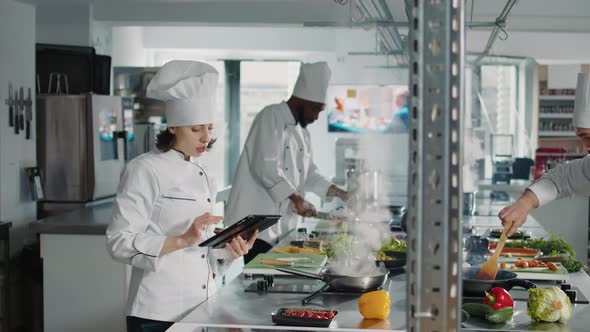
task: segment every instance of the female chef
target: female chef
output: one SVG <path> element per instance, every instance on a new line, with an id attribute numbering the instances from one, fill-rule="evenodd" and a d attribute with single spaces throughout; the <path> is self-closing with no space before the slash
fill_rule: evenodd
<path id="1" fill-rule="evenodd" d="M 152 331 L 164 331 L 212 295 L 215 289 L 215 279 L 224 263 L 245 255 L 251 248 L 257 233 L 247 241 L 238 236 L 223 249 L 211 249 L 197 245 L 213 235 L 214 226 L 223 218 L 211 214 L 216 195 L 215 185 L 201 157 L 212 144 L 211 133 L 215 107 L 215 99 L 218 74 L 214 68 L 207 64 L 193 61 L 172 61 L 165 64 L 154 77 L 147 88 L 147 96 L 164 102 L 168 128 L 157 136 L 157 148 L 130 161 L 123 172 L 114 204 L 113 219 L 107 230 L 107 247 L 113 258 L 132 267 L 127 309 L 127 332 Z"/>

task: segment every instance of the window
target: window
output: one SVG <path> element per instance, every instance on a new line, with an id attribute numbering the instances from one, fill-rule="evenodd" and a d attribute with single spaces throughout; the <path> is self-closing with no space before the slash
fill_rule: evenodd
<path id="1" fill-rule="evenodd" d="M 240 152 L 244 145 L 254 118 L 258 112 L 268 105 L 279 103 L 286 100 L 290 97 L 295 83 L 298 76 L 300 63 L 293 61 L 279 61 L 249 62 L 243 61 L 240 66 Z"/>

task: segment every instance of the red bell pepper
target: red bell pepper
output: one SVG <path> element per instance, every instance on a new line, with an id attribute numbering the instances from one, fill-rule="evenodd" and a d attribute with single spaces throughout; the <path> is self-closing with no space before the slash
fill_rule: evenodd
<path id="1" fill-rule="evenodd" d="M 495 310 L 501 309 L 505 307 L 514 307 L 514 303 L 512 298 L 510 294 L 504 289 L 500 287 L 493 287 L 490 292 L 485 292 L 486 295 L 483 303 L 491 307 Z"/>

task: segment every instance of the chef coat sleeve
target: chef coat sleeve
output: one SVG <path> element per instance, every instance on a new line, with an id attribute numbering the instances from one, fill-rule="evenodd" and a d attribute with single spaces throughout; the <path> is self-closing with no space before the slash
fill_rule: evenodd
<path id="1" fill-rule="evenodd" d="M 328 180 L 322 175 L 319 172 L 317 167 L 313 161 L 311 161 L 309 166 L 307 178 L 305 180 L 305 190 L 313 192 L 321 197 L 325 197 L 330 187 L 334 184 Z"/>
<path id="2" fill-rule="evenodd" d="M 291 194 L 296 192 L 295 186 L 289 182 L 283 171 L 284 137 L 284 126 L 281 126 L 271 110 L 263 110 L 257 116 L 253 123 L 245 149 L 247 154 L 250 171 L 253 176 L 267 191 L 274 201 L 278 203 L 288 198 Z"/>
<path id="3" fill-rule="evenodd" d="M 586 196 L 590 196 L 590 155 L 583 158 L 567 162 L 556 167 L 545 174 L 537 181 L 532 184 L 528 187 L 537 197 L 540 206 L 544 205 L 554 200 L 573 196 L 574 194 Z"/>
<path id="4" fill-rule="evenodd" d="M 135 267 L 156 272 L 159 254 L 167 236 L 148 232 L 151 212 L 159 192 L 159 188 L 155 173 L 152 167 L 144 161 L 138 160 L 131 160 L 123 171 L 113 208 L 112 222 L 107 229 L 107 248 L 112 257 L 116 260 Z"/>

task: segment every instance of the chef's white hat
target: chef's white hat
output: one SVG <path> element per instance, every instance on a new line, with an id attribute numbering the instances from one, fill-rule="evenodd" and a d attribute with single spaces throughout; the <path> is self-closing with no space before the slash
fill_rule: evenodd
<path id="1" fill-rule="evenodd" d="M 315 63 L 301 63 L 300 72 L 293 91 L 293 96 L 303 99 L 319 103 L 325 103 L 327 89 L 331 74 L 330 68 L 326 62 L 319 62 Z"/>
<path id="2" fill-rule="evenodd" d="M 579 73 L 577 82 L 575 98 L 574 111 L 574 118 L 573 123 L 574 127 L 581 128 L 590 128 L 590 73 Z"/>
<path id="3" fill-rule="evenodd" d="M 218 78 L 218 72 L 210 65 L 202 62 L 178 60 L 174 60 L 164 64 L 150 82 L 147 88 L 147 97 L 161 100 L 165 102 L 165 110 L 168 127 L 181 126 L 189 126 L 213 123 L 216 104 L 216 90 Z"/>

